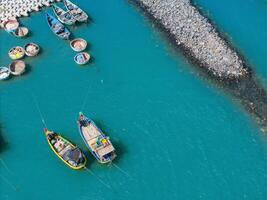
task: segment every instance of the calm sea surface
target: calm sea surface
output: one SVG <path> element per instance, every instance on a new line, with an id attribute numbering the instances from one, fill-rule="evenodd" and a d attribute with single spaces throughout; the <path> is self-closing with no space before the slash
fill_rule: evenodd
<path id="1" fill-rule="evenodd" d="M 242 108 L 237 101 L 200 76 L 195 68 L 180 54 L 173 51 L 165 38 L 133 7 L 127 1 L 109 0 L 87 1 L 79 1 L 80 6 L 89 13 L 93 20 L 91 24 L 70 28 L 75 37 L 85 38 L 89 43 L 88 51 L 94 58 L 90 65 L 80 67 L 73 62 L 74 53 L 70 48 L 68 43 L 59 39 L 49 30 L 43 13 L 33 14 L 31 18 L 24 18 L 21 22 L 31 30 L 31 36 L 26 39 L 17 39 L 0 30 L 0 65 L 6 65 L 10 63 L 7 53 L 12 46 L 23 45 L 28 42 L 35 42 L 42 47 L 42 52 L 38 57 L 23 59 L 28 65 L 28 72 L 20 77 L 13 77 L 9 80 L 0 83 L 0 113 L 1 135 L 6 143 L 0 150 L 0 200 L 30 199 L 47 200 L 53 199 L 110 200 L 121 200 L 152 199 L 157 200 L 190 199 L 267 199 L 267 136 L 262 134 L 252 118 Z M 267 2 L 263 0 L 231 1 L 197 0 L 196 2 L 216 23 L 221 30 L 227 33 L 237 48 L 244 54 L 263 82 L 267 81 L 267 23 Z M 96 122 L 111 139 L 117 149 L 118 157 L 113 165 L 99 165 L 88 152 L 79 135 L 76 124 L 78 113 L 81 109 Z M 89 171 L 75 171 L 69 168 L 55 156 L 47 144 L 43 131 L 43 124 L 37 108 L 37 103 L 49 129 L 59 132 L 75 143 L 87 153 Z"/>

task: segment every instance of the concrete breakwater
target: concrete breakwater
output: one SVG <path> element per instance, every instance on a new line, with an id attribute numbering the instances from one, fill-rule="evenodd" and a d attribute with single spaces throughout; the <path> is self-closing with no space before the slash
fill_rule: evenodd
<path id="1" fill-rule="evenodd" d="M 50 3 L 62 1 L 60 0 L 0 0 L 0 25 L 4 22 L 11 19 L 15 19 L 17 18 L 24 17 L 28 16 L 31 12 L 35 12 L 40 10 L 43 7 L 51 6 L 49 5 L 52 4 Z"/>
<path id="2" fill-rule="evenodd" d="M 215 76 L 221 79 L 238 79 L 246 76 L 249 72 L 243 61 L 233 49 L 229 46 L 225 40 L 221 38 L 212 24 L 205 17 L 201 15 L 197 8 L 194 7 L 189 0 L 134 0 L 134 3 L 136 3 L 140 6 L 150 15 L 158 21 L 171 35 L 174 39 L 176 44 L 185 50 L 190 57 L 194 59 L 201 67 L 207 70 Z"/>

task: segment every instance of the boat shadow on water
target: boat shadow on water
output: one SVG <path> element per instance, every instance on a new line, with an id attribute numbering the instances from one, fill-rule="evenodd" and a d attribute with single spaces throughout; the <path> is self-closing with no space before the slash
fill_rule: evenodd
<path id="1" fill-rule="evenodd" d="M 5 150 L 8 148 L 8 144 L 5 140 L 3 136 L 3 128 L 1 124 L 0 125 L 0 154 Z"/>

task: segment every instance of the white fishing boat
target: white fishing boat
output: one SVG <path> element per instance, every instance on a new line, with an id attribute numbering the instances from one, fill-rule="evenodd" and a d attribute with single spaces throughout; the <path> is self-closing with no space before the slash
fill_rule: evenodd
<path id="1" fill-rule="evenodd" d="M 79 131 L 82 138 L 89 150 L 96 159 L 101 163 L 106 163 L 110 162 L 116 158 L 115 148 L 113 146 L 110 140 L 96 125 L 92 120 L 86 117 L 80 111 L 79 115 L 78 124 Z"/>

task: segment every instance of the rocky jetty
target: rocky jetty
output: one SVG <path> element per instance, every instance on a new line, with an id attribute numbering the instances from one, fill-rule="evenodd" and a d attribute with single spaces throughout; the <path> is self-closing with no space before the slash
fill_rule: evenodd
<path id="1" fill-rule="evenodd" d="M 134 2 L 141 6 L 148 14 L 157 20 L 172 36 L 175 40 L 176 44 L 186 51 L 192 59 L 198 63 L 202 67 L 206 69 L 214 75 L 222 79 L 238 79 L 248 75 L 248 70 L 244 63 L 240 57 L 218 33 L 214 27 L 198 10 L 198 9 L 191 4 L 190 0 L 135 0 Z"/>

